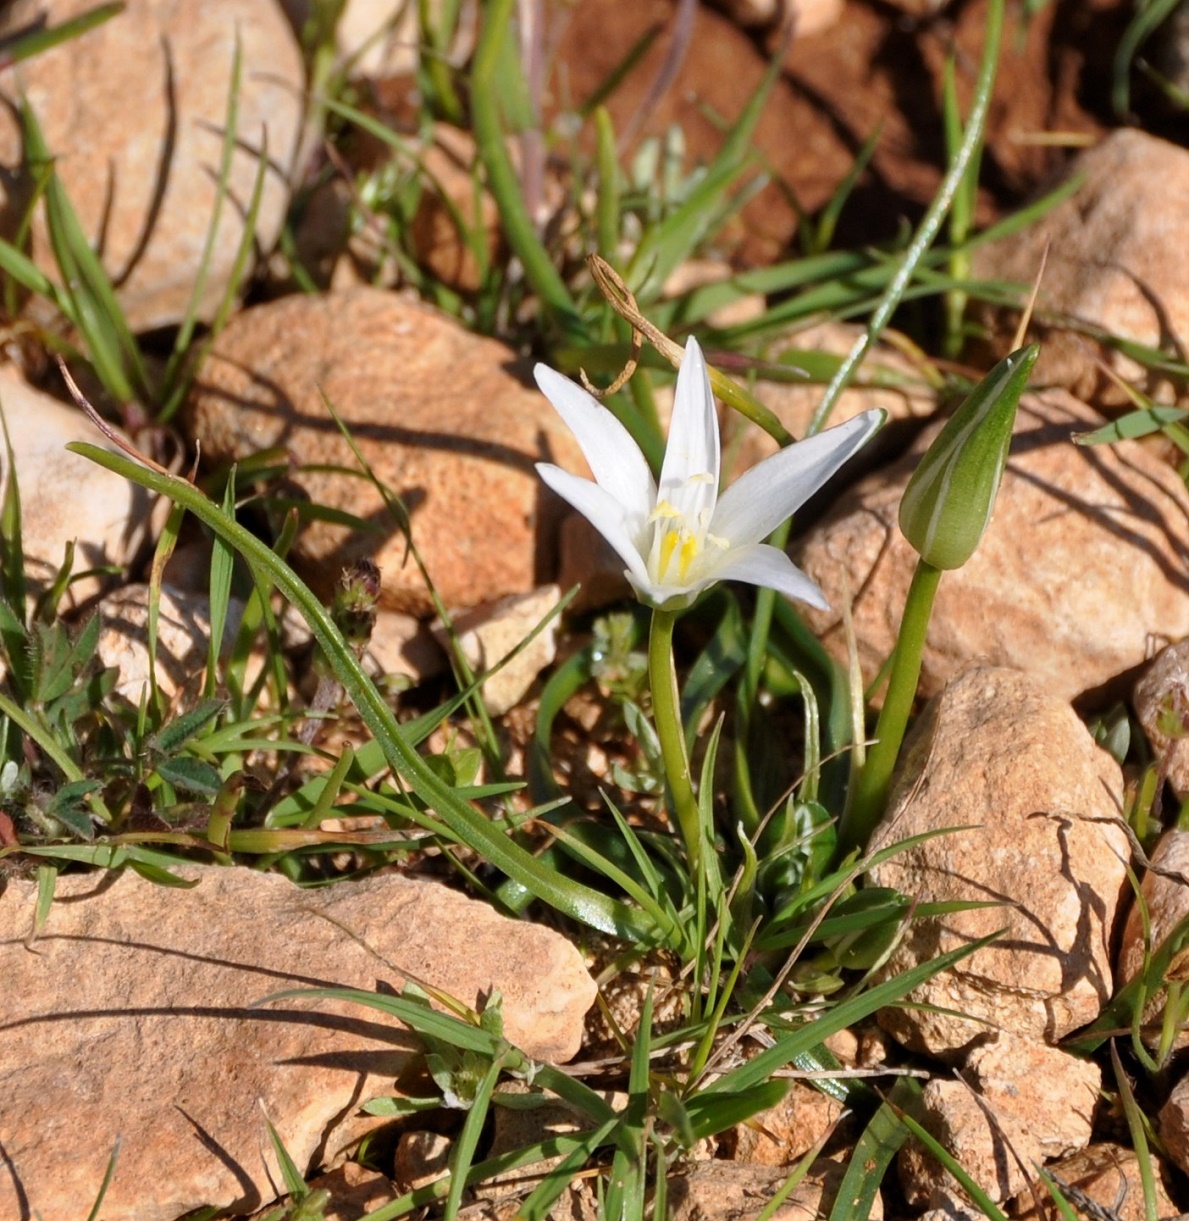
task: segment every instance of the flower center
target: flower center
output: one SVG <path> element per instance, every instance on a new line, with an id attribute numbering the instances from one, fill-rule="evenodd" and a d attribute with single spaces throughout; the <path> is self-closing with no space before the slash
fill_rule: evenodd
<path id="1" fill-rule="evenodd" d="M 710 534 L 707 529 L 713 510 L 713 502 L 691 512 L 662 497 L 657 503 L 648 520 L 654 527 L 648 563 L 651 578 L 659 585 L 687 585 L 696 577 L 697 562 L 706 547 L 727 548 L 727 541 Z M 694 476 L 688 483 L 705 482 L 710 476 Z"/>

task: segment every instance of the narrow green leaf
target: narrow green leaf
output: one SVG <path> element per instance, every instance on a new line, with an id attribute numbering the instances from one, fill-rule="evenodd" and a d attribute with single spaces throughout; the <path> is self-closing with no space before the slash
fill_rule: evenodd
<path id="1" fill-rule="evenodd" d="M 126 6 L 123 2 L 100 4 L 73 17 L 46 28 L 35 29 L 11 42 L 0 55 L 0 70 L 33 57 L 74 38 L 78 37 L 122 12 Z"/>
<path id="2" fill-rule="evenodd" d="M 908 1136 L 908 1130 L 898 1117 L 898 1111 L 906 1109 L 915 1103 L 921 1092 L 920 1084 L 912 1078 L 897 1078 L 887 1100 L 879 1106 L 856 1143 L 834 1201 L 829 1221 L 848 1221 L 869 1216 L 881 1183 L 893 1158 Z"/>

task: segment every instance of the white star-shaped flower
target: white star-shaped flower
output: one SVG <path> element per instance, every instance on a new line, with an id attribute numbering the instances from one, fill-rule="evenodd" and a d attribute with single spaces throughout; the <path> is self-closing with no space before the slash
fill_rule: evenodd
<path id="1" fill-rule="evenodd" d="M 762 541 L 859 450 L 884 421 L 885 412 L 872 409 L 843 424 L 785 448 L 753 467 L 720 495 L 720 437 L 711 386 L 699 344 L 690 337 L 677 380 L 670 432 L 658 488 L 645 457 L 624 426 L 586 391 L 545 365 L 536 365 L 535 380 L 574 435 L 594 475 L 593 483 L 546 462 L 536 466 L 546 484 L 590 521 L 626 565 L 626 575 L 641 600 L 659 609 L 676 610 L 689 606 L 704 589 L 719 580 L 735 580 L 770 588 L 819 608 L 828 608 L 822 591 L 781 550 Z"/>

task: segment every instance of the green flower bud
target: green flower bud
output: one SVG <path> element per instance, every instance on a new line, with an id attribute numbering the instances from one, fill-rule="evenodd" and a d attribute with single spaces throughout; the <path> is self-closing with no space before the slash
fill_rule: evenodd
<path id="1" fill-rule="evenodd" d="M 1035 343 L 1005 356 L 984 378 L 946 424 L 930 446 L 910 480 L 900 504 L 899 522 L 902 533 L 926 563 L 943 570 L 959 568 L 969 560 L 986 530 L 1007 459 L 1017 407 L 1040 349 Z"/>

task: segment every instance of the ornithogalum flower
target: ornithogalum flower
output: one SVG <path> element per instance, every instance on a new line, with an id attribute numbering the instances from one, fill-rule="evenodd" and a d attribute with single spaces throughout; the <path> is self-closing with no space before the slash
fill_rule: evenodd
<path id="1" fill-rule="evenodd" d="M 640 449 L 622 424 L 587 392 L 543 364 L 535 368 L 536 381 L 573 433 L 596 479 L 592 482 L 547 463 L 536 465 L 544 482 L 590 521 L 626 565 L 626 576 L 641 600 L 658 609 L 677 610 L 690 605 L 703 590 L 719 580 L 736 580 L 767 587 L 820 608 L 828 608 L 822 591 L 779 549 L 762 541 L 855 454 L 883 422 L 884 413 L 875 409 L 784 449 L 749 470 L 720 495 L 720 435 L 710 382 L 699 344 L 690 338 L 678 376 L 670 432 L 658 486 Z"/>

